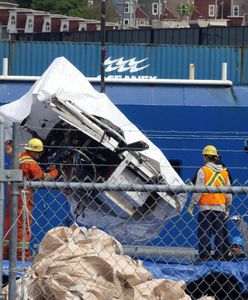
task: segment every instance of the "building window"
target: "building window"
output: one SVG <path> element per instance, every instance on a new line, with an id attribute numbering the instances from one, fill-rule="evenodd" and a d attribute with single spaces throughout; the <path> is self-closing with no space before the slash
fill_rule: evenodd
<path id="1" fill-rule="evenodd" d="M 239 5 L 233 5 L 233 16 L 239 16 Z"/>
<path id="2" fill-rule="evenodd" d="M 124 23 L 125 25 L 129 25 L 129 19 L 124 19 Z"/>
<path id="3" fill-rule="evenodd" d="M 7 26 L 7 31 L 13 33 L 17 32 L 16 30 L 17 16 L 15 12 L 10 12 Z"/>
<path id="4" fill-rule="evenodd" d="M 15 25 L 16 23 L 16 17 L 12 15 L 11 18 L 11 25 Z"/>
<path id="5" fill-rule="evenodd" d="M 124 6 L 124 13 L 129 13 L 130 12 L 129 7 L 129 3 L 125 3 Z"/>
<path id="6" fill-rule="evenodd" d="M 25 27 L 24 32 L 33 32 L 34 24 L 34 16 L 27 16 Z"/>
<path id="7" fill-rule="evenodd" d="M 79 29 L 77 30 L 82 31 L 86 31 L 87 27 L 87 24 L 83 23 L 80 23 L 79 25 Z"/>
<path id="8" fill-rule="evenodd" d="M 181 16 L 183 16 L 187 15 L 187 8 L 185 4 L 181 4 Z"/>
<path id="9" fill-rule="evenodd" d="M 50 22 L 47 21 L 45 24 L 45 30 L 46 32 L 50 32 Z"/>
<path id="10" fill-rule="evenodd" d="M 33 29 L 33 21 L 34 20 L 30 19 L 28 21 L 28 29 Z"/>
<path id="11" fill-rule="evenodd" d="M 247 26 L 248 22 L 248 14 L 245 14 L 244 16 L 245 20 L 245 24 L 243 25 Z"/>
<path id="12" fill-rule="evenodd" d="M 158 3 L 152 3 L 152 14 L 154 15 L 158 15 L 158 11 L 159 7 Z"/>
<path id="13" fill-rule="evenodd" d="M 209 16 L 210 17 L 215 17 L 215 5 L 209 5 L 209 14 L 208 12 Z"/>
<path id="14" fill-rule="evenodd" d="M 144 25 L 142 26 L 146 25 L 149 25 L 147 20 L 141 19 L 143 20 L 139 19 L 141 20 L 138 20 L 137 24 L 138 22 L 138 25 Z"/>
<path id="15" fill-rule="evenodd" d="M 67 32 L 68 31 L 68 27 L 67 24 L 64 24 L 62 30 L 63 32 Z"/>

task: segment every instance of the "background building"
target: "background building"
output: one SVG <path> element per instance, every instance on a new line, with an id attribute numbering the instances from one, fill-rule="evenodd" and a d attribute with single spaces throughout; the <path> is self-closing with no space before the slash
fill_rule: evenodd
<path id="1" fill-rule="evenodd" d="M 213 26 L 240 26 L 247 25 L 248 5 L 248 0 L 151 0 L 110 0 L 111 4 L 116 8 L 122 17 L 124 24 L 127 25 L 139 27 L 135 19 L 137 14 L 134 14 L 134 10 L 141 9 L 148 18 L 147 22 L 151 26 L 157 28 L 159 27 L 164 28 L 168 27 L 173 28 L 196 26 L 202 27 Z"/>
<path id="2" fill-rule="evenodd" d="M 106 3 L 106 11 L 110 6 L 116 18 L 116 22 L 106 22 L 106 29 L 114 30 L 121 29 L 127 29 L 166 28 L 178 28 L 224 26 L 243 26 L 248 25 L 248 0 L 151 0 L 108 0 Z M 29 34 L 52 33 L 68 32 L 73 33 L 83 31 L 98 31 L 102 28 L 100 20 L 96 20 L 70 16 L 23 8 L 14 3 L 0 2 L 0 35 L 2 39 L 8 39 L 10 34 Z M 101 5 L 101 0 L 89 1 L 89 6 L 98 7 Z"/>

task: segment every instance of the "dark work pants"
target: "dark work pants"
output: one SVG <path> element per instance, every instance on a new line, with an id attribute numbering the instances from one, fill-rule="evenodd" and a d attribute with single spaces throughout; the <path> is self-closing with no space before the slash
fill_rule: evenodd
<path id="1" fill-rule="evenodd" d="M 230 249 L 229 233 L 228 226 L 228 220 L 227 217 L 224 221 L 223 232 L 223 242 L 224 240 L 223 247 L 223 254 L 226 258 L 228 256 Z"/>
<path id="2" fill-rule="evenodd" d="M 207 210 L 205 211 L 199 211 L 198 218 L 198 246 L 199 256 L 202 258 L 209 257 L 211 254 L 211 239 L 213 235 L 215 237 L 214 241 L 215 247 L 215 258 L 221 258 L 223 254 L 223 247 L 224 241 L 223 242 L 224 219 L 224 212 L 222 212 L 211 210 Z"/>

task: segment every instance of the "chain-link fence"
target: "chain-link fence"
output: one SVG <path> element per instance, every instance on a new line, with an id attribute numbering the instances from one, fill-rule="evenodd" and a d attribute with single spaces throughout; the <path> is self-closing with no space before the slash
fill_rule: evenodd
<path id="1" fill-rule="evenodd" d="M 20 299 L 186 299 L 199 299 L 205 295 L 212 295 L 217 299 L 248 299 L 247 264 L 245 259 L 234 259 L 231 253 L 231 244 L 237 247 L 232 241 L 240 237 L 243 242 L 241 249 L 248 255 L 247 212 L 247 197 L 248 189 L 243 185 L 229 187 L 201 186 L 185 184 L 167 167 L 168 177 L 161 176 L 158 166 L 143 158 L 144 145 L 136 144 L 129 148 L 125 147 L 118 152 L 109 150 L 110 139 L 101 144 L 85 137 L 82 132 L 68 127 L 63 122 L 55 128 L 50 129 L 44 141 L 45 149 L 39 158 L 39 164 L 45 173 L 49 173 L 53 165 L 58 171 L 58 176 L 51 180 L 34 180 L 26 179 L 21 183 L 11 175 L 2 180 L 15 182 L 10 191 L 6 184 L 5 198 L 12 198 L 12 208 L 9 215 L 5 212 L 5 219 L 10 218 L 9 231 L 13 233 L 6 232 L 6 222 L 3 244 L 9 239 L 9 264 L 4 265 L 4 275 L 10 274 L 9 299 L 15 299 L 16 288 Z M 199 238 L 199 209 L 197 205 L 191 215 L 188 210 L 193 196 L 195 192 L 203 193 L 231 195 L 233 199 L 229 215 L 226 213 L 217 233 L 211 227 L 216 220 L 205 217 L 208 222 L 205 228 L 212 236 L 211 245 L 203 244 L 204 249 L 211 246 L 212 251 L 207 259 L 199 259 L 199 242 L 207 242 Z M 6 166 L 18 170 L 17 153 L 24 151 L 23 146 L 24 136 L 31 133 L 30 128 L 14 126 L 16 131 L 13 135 L 13 158 L 6 158 Z M 215 257 L 215 245 L 222 243 L 222 257 Z M 16 284 L 15 278 L 25 274 Z M 36 134 L 46 128 L 35 129 Z M 197 168 L 192 169 L 192 178 Z M 185 286 L 180 285 L 181 280 L 185 282 Z M 27 237 L 27 233 L 31 233 L 31 237 Z"/>

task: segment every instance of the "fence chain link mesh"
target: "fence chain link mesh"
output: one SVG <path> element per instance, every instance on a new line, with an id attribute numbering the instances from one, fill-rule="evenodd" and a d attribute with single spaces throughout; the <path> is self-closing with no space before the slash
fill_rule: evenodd
<path id="1" fill-rule="evenodd" d="M 32 215 L 32 223 L 24 221 L 23 229 L 32 231 L 30 247 L 32 255 L 31 261 L 23 261 L 19 267 L 22 274 L 26 274 L 17 286 L 18 293 L 24 297 L 19 299 L 73 299 L 199 299 L 205 295 L 212 295 L 217 299 L 247 299 L 247 293 L 232 273 L 215 272 L 211 264 L 222 263 L 222 261 L 207 261 L 208 271 L 204 273 L 202 269 L 206 265 L 198 260 L 198 239 L 197 235 L 198 225 L 198 207 L 195 207 L 193 215 L 189 214 L 188 209 L 194 192 L 204 193 L 209 192 L 230 193 L 234 196 L 230 212 L 226 222 L 227 234 L 226 238 L 230 241 L 234 236 L 241 236 L 244 241 L 244 251 L 248 255 L 247 200 L 248 191 L 244 183 L 237 182 L 231 187 L 210 187 L 194 186 L 189 184 L 169 185 L 157 178 L 144 179 L 139 173 L 139 169 L 124 166 L 112 181 L 108 180 L 122 162 L 118 155 L 114 155 L 87 139 L 82 147 L 76 147 L 80 136 L 78 131 L 68 130 L 67 126 L 62 126 L 45 141 L 46 149 L 40 158 L 40 164 L 45 171 L 52 164 L 56 165 L 60 175 L 55 181 L 24 181 L 22 189 L 26 190 L 30 185 L 34 191 L 34 207 L 30 212 L 24 204 L 23 209 L 26 215 Z M 152 279 L 174 280 L 171 291 L 161 287 L 161 298 L 156 298 L 156 288 L 150 285 Z M 184 293 L 180 297 L 173 288 L 178 288 Z M 122 253 L 133 258 L 125 262 Z M 222 260 L 227 269 L 232 262 Z M 185 286 L 177 287 L 180 281 L 186 282 Z M 192 169 L 192 178 L 197 168 L 195 165 Z M 237 268 L 242 267 L 242 262 L 237 262 Z M 31 265 L 32 272 L 27 269 Z M 159 288 L 158 280 L 155 286 Z M 24 145 L 20 145 L 20 152 Z M 27 296 L 30 291 L 32 297 Z M 22 197 L 25 201 L 25 192 Z M 123 169 L 128 172 L 123 174 Z M 91 291 L 96 287 L 95 292 Z M 58 143 L 59 138 L 62 142 Z"/>

